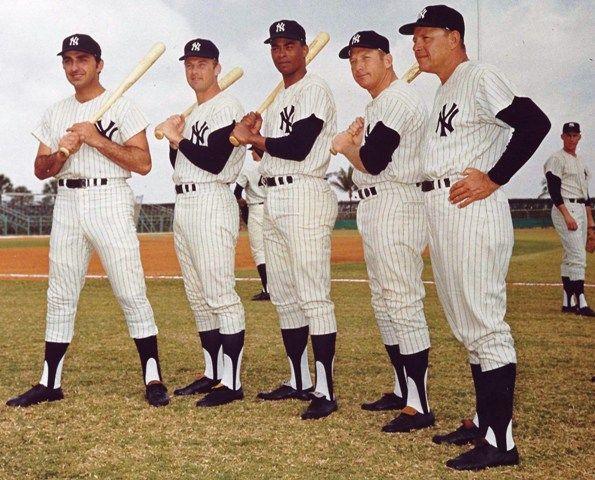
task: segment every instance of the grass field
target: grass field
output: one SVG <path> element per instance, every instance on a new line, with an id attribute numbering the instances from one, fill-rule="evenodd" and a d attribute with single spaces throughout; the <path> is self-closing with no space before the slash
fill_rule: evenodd
<path id="1" fill-rule="evenodd" d="M 82 293 L 75 339 L 67 354 L 62 379 L 66 400 L 20 410 L 0 406 L 0 479 L 98 478 L 103 479 L 143 479 L 176 478 L 425 479 L 475 478 L 484 479 L 592 479 L 595 471 L 594 451 L 593 350 L 594 321 L 560 314 L 561 287 L 526 285 L 509 285 L 509 318 L 515 337 L 519 357 L 515 414 L 515 438 L 522 456 L 522 466 L 473 474 L 448 471 L 443 461 L 459 453 L 461 448 L 433 445 L 431 435 L 458 425 L 459 420 L 473 412 L 472 381 L 463 348 L 454 339 L 444 319 L 433 284 L 427 284 L 426 310 L 432 338 L 429 381 L 430 403 L 437 417 L 437 427 L 411 434 L 383 434 L 379 428 L 395 414 L 362 412 L 358 404 L 392 388 L 392 376 L 371 311 L 368 284 L 337 282 L 331 287 L 339 324 L 335 385 L 341 409 L 326 420 L 305 422 L 297 416 L 306 405 L 300 402 L 262 403 L 254 398 L 259 390 L 274 386 L 287 376 L 287 368 L 273 306 L 248 300 L 258 289 L 258 282 L 239 281 L 237 287 L 246 307 L 247 329 L 243 379 L 246 400 L 216 409 L 195 409 L 193 399 L 175 398 L 167 408 L 155 409 L 145 404 L 137 354 L 106 280 L 89 280 Z M 42 363 L 46 281 L 0 280 L 0 398 L 6 399 L 37 382 Z M 180 280 L 150 280 L 147 287 L 160 329 L 160 344 L 163 373 L 169 388 L 186 384 L 202 366 L 195 329 Z M 519 230 L 508 281 L 512 283 L 558 283 L 561 249 L 554 231 Z M 366 278 L 365 267 L 360 261 L 333 265 L 333 278 Z M 44 239 L 0 240 L 0 249 L 44 246 Z M 238 277 L 256 277 L 255 269 L 238 270 Z M 587 283 L 595 284 L 595 272 L 588 270 Z M 595 288 L 587 288 L 587 294 L 595 304 Z M 431 269 L 425 268 L 424 279 L 431 280 Z M 352 232 L 337 232 L 337 237 L 356 235 Z"/>

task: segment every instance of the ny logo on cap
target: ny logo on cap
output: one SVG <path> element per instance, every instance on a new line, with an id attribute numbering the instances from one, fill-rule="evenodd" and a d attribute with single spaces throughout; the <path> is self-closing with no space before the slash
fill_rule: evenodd
<path id="1" fill-rule="evenodd" d="M 70 42 L 69 45 L 72 46 L 78 46 L 79 41 L 79 37 L 75 36 L 74 36 L 70 38 Z"/>
<path id="2" fill-rule="evenodd" d="M 285 30 L 285 26 L 284 22 L 280 22 L 276 24 L 276 32 L 284 32 Z"/>
<path id="3" fill-rule="evenodd" d="M 418 18 L 419 19 L 423 19 L 425 16 L 427 12 L 427 8 L 425 8 L 419 13 Z"/>
<path id="4" fill-rule="evenodd" d="M 360 34 L 357 34 L 353 36 L 351 40 L 351 44 L 359 43 L 360 39 Z"/>
<path id="5" fill-rule="evenodd" d="M 569 122 L 571 123 L 568 123 L 568 127 L 573 128 L 575 127 L 575 124 L 573 122 Z"/>
<path id="6" fill-rule="evenodd" d="M 191 47 L 191 50 L 194 51 L 200 51 L 201 44 L 199 43 L 201 42 L 194 42 Z"/>

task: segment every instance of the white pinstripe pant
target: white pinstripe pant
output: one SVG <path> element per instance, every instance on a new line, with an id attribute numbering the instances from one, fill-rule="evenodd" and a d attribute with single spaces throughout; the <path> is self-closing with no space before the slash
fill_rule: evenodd
<path id="1" fill-rule="evenodd" d="M 252 256 L 256 266 L 265 263 L 265 258 L 263 236 L 263 228 L 264 206 L 263 204 L 251 204 L 249 208 L 248 224 L 249 242 Z"/>
<path id="2" fill-rule="evenodd" d="M 239 210 L 235 199 L 227 184 L 213 183 L 198 184 L 197 192 L 183 193 L 176 196 L 174 219 L 174 244 L 182 272 L 186 294 L 199 331 L 219 329 L 222 334 L 230 335 L 245 330 L 245 316 L 241 301 L 235 290 L 234 261 L 239 228 Z"/>
<path id="3" fill-rule="evenodd" d="M 423 310 L 423 300 L 425 292 L 421 277 L 423 266 L 422 254 L 427 242 L 427 228 L 422 193 L 415 185 L 401 184 L 393 182 L 384 182 L 375 185 L 378 194 L 364 199 L 359 203 L 357 213 L 357 222 L 364 244 L 364 252 L 372 296 L 372 305 L 384 345 L 398 345 L 402 354 L 410 355 L 429 348 L 430 344 L 429 333 Z"/>
<path id="4" fill-rule="evenodd" d="M 585 276 L 586 262 L 586 252 L 585 247 L 587 236 L 587 224 L 586 209 L 584 204 L 574 203 L 565 200 L 565 205 L 570 213 L 577 223 L 578 227 L 576 231 L 569 231 L 562 214 L 554 205 L 552 208 L 551 215 L 553 224 L 561 239 L 564 252 L 561 267 L 561 276 L 569 277 L 571 281 L 584 280 Z"/>
<path id="5" fill-rule="evenodd" d="M 281 329 L 292 329 L 309 325 L 311 335 L 322 335 L 336 332 L 336 322 L 333 303 L 330 298 L 330 271 L 331 235 L 338 212 L 338 205 L 336 196 L 325 180 L 312 177 L 298 177 L 293 184 L 267 188 L 263 229 L 265 244 L 265 255 L 267 267 L 268 283 L 271 299 L 277 310 Z"/>
<path id="6" fill-rule="evenodd" d="M 73 337 L 76 311 L 80 292 L 84 284 L 92 249 L 96 249 L 116 297 L 123 310 L 131 338 L 141 338 L 156 335 L 157 331 L 152 310 L 147 298 L 143 270 L 140 257 L 139 244 L 133 217 L 134 205 L 133 193 L 124 179 L 110 179 L 108 185 L 77 189 L 59 187 L 54 206 L 49 256 L 49 284 L 47 293 L 46 342 L 70 343 Z"/>
<path id="7" fill-rule="evenodd" d="M 499 189 L 486 199 L 477 201 L 462 209 L 450 203 L 448 199 L 449 189 L 443 188 L 424 193 L 424 200 L 429 226 L 431 258 L 438 294 L 448 321 L 455 336 L 468 350 L 470 363 L 481 365 L 482 372 L 501 367 L 509 363 L 516 363 L 516 354 L 510 328 L 504 319 L 506 312 L 506 278 L 514 240 L 512 222 L 507 197 Z"/>

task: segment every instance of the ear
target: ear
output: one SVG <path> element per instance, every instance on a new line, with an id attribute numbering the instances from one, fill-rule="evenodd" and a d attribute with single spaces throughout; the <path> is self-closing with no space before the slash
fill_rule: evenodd
<path id="1" fill-rule="evenodd" d="M 462 43 L 460 32 L 456 31 L 449 31 L 448 34 L 449 38 L 449 42 L 451 49 L 454 49 L 461 45 Z"/>
<path id="2" fill-rule="evenodd" d="M 385 68 L 388 68 L 386 69 L 393 67 L 393 58 L 391 54 L 389 53 L 384 55 L 384 59 L 383 60 Z"/>
<path id="3" fill-rule="evenodd" d="M 97 72 L 100 73 L 102 71 L 104 64 L 103 60 L 100 60 L 98 63 L 97 68 Z"/>
<path id="4" fill-rule="evenodd" d="M 309 51 L 309 46 L 307 45 L 303 45 L 302 47 L 304 58 L 308 55 Z"/>
<path id="5" fill-rule="evenodd" d="M 222 67 L 221 69 L 221 64 L 219 63 L 218 62 L 215 68 L 215 75 L 219 75 L 221 73 Z"/>

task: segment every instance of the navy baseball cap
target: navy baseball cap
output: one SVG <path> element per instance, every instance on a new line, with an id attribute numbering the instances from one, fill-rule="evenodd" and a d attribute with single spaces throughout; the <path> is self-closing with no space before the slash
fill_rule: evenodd
<path id="1" fill-rule="evenodd" d="M 441 28 L 453 31 L 457 30 L 464 39 L 465 29 L 463 16 L 457 10 L 445 5 L 434 5 L 425 7 L 419 14 L 415 22 L 404 25 L 399 28 L 399 33 L 406 35 L 413 35 L 415 27 L 428 27 Z"/>
<path id="2" fill-rule="evenodd" d="M 351 48 L 357 47 L 362 48 L 379 49 L 386 53 L 390 53 L 389 40 L 383 36 L 374 31 L 370 30 L 371 31 L 360 31 L 351 37 L 348 45 L 342 48 L 338 56 L 343 59 L 349 58 Z"/>
<path id="3" fill-rule="evenodd" d="M 197 38 L 186 43 L 184 50 L 184 55 L 178 59 L 182 61 L 190 57 L 197 57 L 208 58 L 213 59 L 218 61 L 219 57 L 219 51 L 215 44 L 209 40 L 205 39 Z"/>
<path id="4" fill-rule="evenodd" d="M 94 55 L 97 59 L 101 59 L 101 49 L 99 45 L 91 36 L 84 34 L 74 34 L 65 38 L 62 43 L 62 50 L 56 55 L 60 56 L 69 51 L 80 51 Z"/>
<path id="5" fill-rule="evenodd" d="M 274 38 L 284 38 L 297 40 L 304 44 L 306 43 L 306 34 L 304 29 L 298 22 L 291 20 L 279 20 L 271 25 L 269 29 L 269 38 L 263 42 L 267 44 L 271 43 Z"/>
<path id="6" fill-rule="evenodd" d="M 576 122 L 568 122 L 563 125 L 563 127 L 562 132 L 566 134 L 571 133 L 581 133 L 580 128 L 580 124 Z"/>

